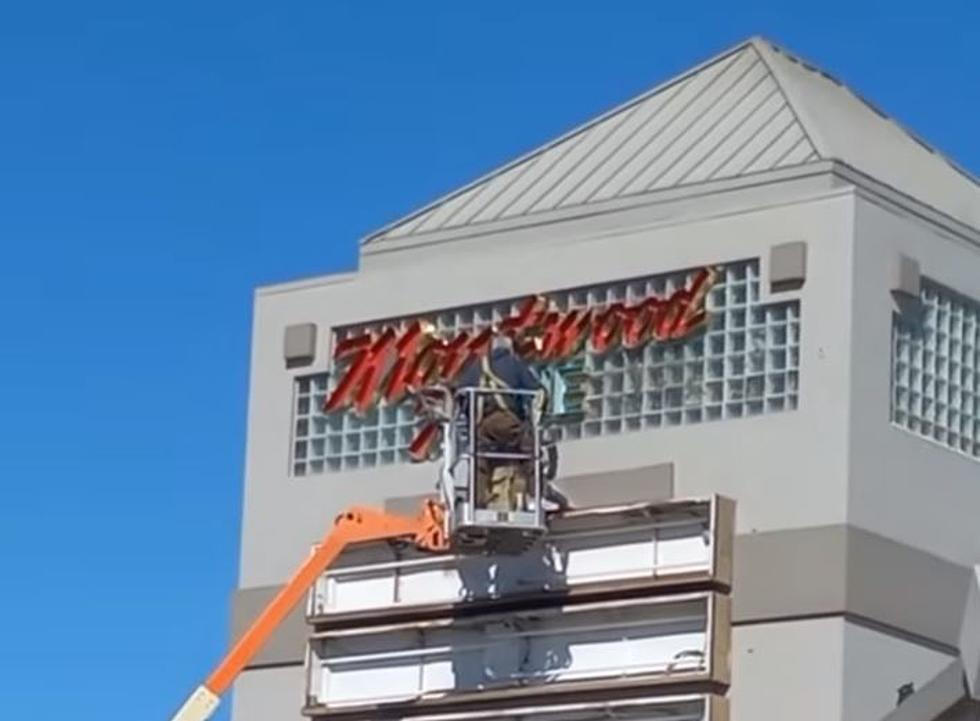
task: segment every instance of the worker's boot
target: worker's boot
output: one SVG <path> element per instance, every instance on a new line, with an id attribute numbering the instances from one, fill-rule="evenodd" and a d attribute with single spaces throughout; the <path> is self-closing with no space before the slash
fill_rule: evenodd
<path id="1" fill-rule="evenodd" d="M 546 512 L 566 511 L 571 509 L 571 504 L 567 496 L 551 483 L 545 484 L 544 502 L 543 507 Z"/>

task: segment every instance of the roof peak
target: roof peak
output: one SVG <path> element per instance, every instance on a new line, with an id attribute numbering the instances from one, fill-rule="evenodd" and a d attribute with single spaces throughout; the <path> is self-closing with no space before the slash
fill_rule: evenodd
<path id="1" fill-rule="evenodd" d="M 973 226 L 980 227 L 980 187 L 971 176 L 823 70 L 761 36 L 753 36 L 629 100 L 368 236 L 364 243 L 388 243 L 433 232 L 596 203 L 698 183 L 732 178 L 825 159 L 838 159 Z"/>
<path id="2" fill-rule="evenodd" d="M 863 94 L 833 74 L 803 57 L 770 40 L 761 36 L 754 36 L 748 40 L 764 58 L 770 53 L 774 53 L 794 64 L 821 77 L 850 95 L 881 119 L 889 122 L 915 143 L 940 158 L 974 185 L 980 186 L 980 178 L 962 166 L 946 154 L 920 136 Z M 777 64 L 772 70 L 778 75 L 780 71 Z M 826 157 L 832 157 L 828 148 Z M 802 98 L 793 98 L 795 102 Z"/>

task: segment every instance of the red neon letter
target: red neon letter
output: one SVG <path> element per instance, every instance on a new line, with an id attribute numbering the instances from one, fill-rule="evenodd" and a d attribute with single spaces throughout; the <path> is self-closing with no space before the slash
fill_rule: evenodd
<path id="1" fill-rule="evenodd" d="M 432 446 L 438 435 L 439 430 L 439 424 L 435 422 L 430 422 L 425 425 L 417 432 L 408 449 L 408 453 L 412 462 L 422 462 L 428 459 L 431 454 Z"/>
<path id="2" fill-rule="evenodd" d="M 592 330 L 592 344 L 594 352 L 601 354 L 609 350 L 617 340 L 621 328 L 620 316 L 623 311 L 623 303 L 615 303 L 595 318 Z"/>
<path id="3" fill-rule="evenodd" d="M 334 356 L 336 361 L 351 354 L 354 357 L 340 382 L 328 398 L 323 407 L 323 412 L 329 412 L 350 404 L 363 413 L 372 404 L 384 365 L 395 338 L 395 332 L 390 328 L 384 331 L 373 343 L 370 334 L 347 339 L 339 344 Z"/>
<path id="4" fill-rule="evenodd" d="M 592 319 L 592 311 L 571 310 L 563 317 L 557 314 L 553 322 L 549 323 L 544 336 L 541 355 L 545 359 L 561 359 L 573 355 L 578 351 L 586 337 L 585 333 Z"/>
<path id="5" fill-rule="evenodd" d="M 687 335 L 700 326 L 706 319 L 705 298 L 717 276 L 713 270 L 703 269 L 697 275 L 689 288 L 679 290 L 670 297 L 656 328 L 657 337 L 664 340 L 675 340 Z"/>
<path id="6" fill-rule="evenodd" d="M 439 373 L 448 344 L 436 337 L 430 336 L 428 341 L 417 355 L 410 368 L 408 377 L 409 388 L 414 391 L 425 387 L 439 377 Z"/>
<path id="7" fill-rule="evenodd" d="M 410 384 L 410 373 L 412 362 L 424 330 L 421 322 L 415 321 L 405 330 L 395 344 L 396 360 L 384 384 L 383 396 L 387 402 L 394 404 L 401 400 L 407 391 Z"/>
<path id="8" fill-rule="evenodd" d="M 621 334 L 623 346 L 630 349 L 639 347 L 647 341 L 650 328 L 655 317 L 656 309 L 660 303 L 659 299 L 651 298 L 623 310 L 623 322 Z"/>
<path id="9" fill-rule="evenodd" d="M 439 377 L 443 382 L 452 383 L 469 361 L 475 358 L 480 358 L 489 352 L 493 332 L 491 328 L 486 328 L 471 339 L 467 332 L 463 332 L 444 347 L 444 353 L 445 357 L 439 371 Z"/>
<path id="10" fill-rule="evenodd" d="M 547 300 L 541 296 L 532 296 L 524 301 L 517 314 L 504 319 L 500 324 L 500 332 L 504 334 L 514 336 L 520 331 L 530 328 L 538 323 L 547 310 Z"/>

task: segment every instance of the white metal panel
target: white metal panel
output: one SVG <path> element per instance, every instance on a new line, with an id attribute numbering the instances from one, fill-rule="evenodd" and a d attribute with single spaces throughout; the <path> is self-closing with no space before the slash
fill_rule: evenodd
<path id="1" fill-rule="evenodd" d="M 318 634 L 311 642 L 310 690 L 315 704 L 332 708 L 405 700 L 472 691 L 503 685 L 547 682 L 549 690 L 568 681 L 708 671 L 711 595 L 701 594 L 665 600 L 645 599 L 591 604 L 484 617 L 440 621 L 397 627 L 367 628 Z"/>
<path id="2" fill-rule="evenodd" d="M 413 229 L 411 233 L 420 233 L 437 229 L 448 223 L 455 216 L 472 204 L 478 204 L 482 202 L 481 197 L 485 195 L 492 195 L 498 187 L 505 186 L 511 183 L 516 175 L 526 170 L 526 168 L 514 168 L 508 171 L 501 173 L 484 184 L 469 189 L 439 205 L 431 212 L 424 215 Z"/>
<path id="3" fill-rule="evenodd" d="M 326 576 L 326 604 L 335 608 L 373 608 L 385 605 L 394 596 L 395 578 L 394 574 L 387 570 L 366 571 L 358 575 L 355 583 L 351 575 L 341 573 Z"/>
<path id="4" fill-rule="evenodd" d="M 647 106 L 660 107 L 665 100 L 655 97 L 628 108 L 596 125 L 582 142 L 545 176 L 540 179 L 531 192 L 525 193 L 518 197 L 500 215 L 509 217 L 524 214 L 532 209 L 545 209 L 555 207 L 557 198 L 551 192 L 556 186 L 560 186 L 565 178 L 575 170 L 583 167 L 595 171 L 603 153 L 611 147 L 610 142 L 622 128 L 636 125 L 632 122 L 635 117 L 649 117 Z M 663 94 L 669 98 L 673 93 L 668 91 Z"/>
<path id="5" fill-rule="evenodd" d="M 650 127 L 655 125 L 662 114 L 668 112 L 674 100 L 694 80 L 687 78 L 667 88 L 639 104 L 636 111 L 610 135 L 601 148 L 588 162 L 581 165 L 568 175 L 553 192 L 554 197 L 544 196 L 535 210 L 583 203 L 603 181 L 642 145 Z"/>
<path id="6" fill-rule="evenodd" d="M 410 217 L 402 223 L 397 225 L 387 232 L 385 238 L 396 238 L 409 236 L 415 233 L 421 225 L 427 221 L 430 216 L 429 212 Z M 448 204 L 449 200 L 444 203 L 440 203 L 439 207 Z M 466 192 L 474 192 L 480 188 L 476 188 Z"/>
<path id="7" fill-rule="evenodd" d="M 722 169 L 734 155 L 751 142 L 753 137 L 785 107 L 785 99 L 773 81 L 772 89 L 762 97 L 754 100 L 751 110 L 747 117 L 736 122 L 731 132 L 690 171 L 684 181 L 690 183 L 700 182 L 724 176 Z"/>
<path id="8" fill-rule="evenodd" d="M 563 174 L 548 178 L 535 197 L 521 204 L 520 212 L 532 212 L 556 207 L 587 175 L 598 172 L 608 155 L 633 134 L 661 108 L 683 83 L 679 83 L 676 87 L 667 89 L 663 93 L 638 103 L 628 110 L 604 122 L 604 134 L 595 142 L 576 155 L 575 162 L 568 167 Z"/>
<path id="9" fill-rule="evenodd" d="M 715 540 L 709 501 L 684 505 L 686 515 L 656 518 L 624 512 L 611 518 L 597 514 L 593 521 L 586 517 L 577 519 L 575 529 L 555 530 L 546 542 L 517 557 L 478 557 L 426 556 L 404 559 L 362 551 L 343 557 L 340 565 L 327 571 L 314 585 L 310 606 L 312 616 L 384 610 L 389 611 L 414 607 L 570 589 L 615 581 L 638 581 L 683 573 L 711 574 Z"/>
<path id="10" fill-rule="evenodd" d="M 783 167 L 808 162 L 815 157 L 815 152 L 811 143 L 805 139 L 798 143 L 796 147 L 786 154 L 782 160 L 778 162 L 778 167 Z"/>
<path id="11" fill-rule="evenodd" d="M 714 172 L 713 177 L 727 177 L 739 174 L 776 140 L 791 128 L 795 122 L 792 110 L 784 104 L 782 108 L 772 116 L 740 147 Z"/>
<path id="12" fill-rule="evenodd" d="M 664 188 L 678 186 L 691 170 L 699 164 L 701 160 L 725 140 L 739 121 L 746 119 L 758 102 L 774 89 L 774 82 L 761 62 L 756 62 L 712 111 L 699 120 L 698 133 L 692 132 L 691 137 L 683 146 L 683 150 L 669 164 L 663 163 L 658 175 L 647 173 L 653 180 L 647 184 L 646 188 Z"/>
<path id="13" fill-rule="evenodd" d="M 538 197 L 541 185 L 547 187 L 550 178 L 561 176 L 584 154 L 601 140 L 608 131 L 602 123 L 584 131 L 563 143 L 548 150 L 535 165 L 533 169 L 518 179 L 474 217 L 473 221 L 480 222 L 503 216 L 519 215 L 522 208 Z"/>
<path id="14" fill-rule="evenodd" d="M 489 711 L 446 712 L 412 717 L 417 721 L 566 721 L 609 721 L 613 719 L 624 721 L 726 721 L 712 715 L 716 709 L 724 707 L 720 699 L 706 695 L 635 698 L 555 704 L 514 705 Z"/>
<path id="15" fill-rule="evenodd" d="M 591 197 L 597 199 L 607 199 L 628 193 L 630 184 L 647 165 L 682 135 L 692 122 L 710 108 L 712 101 L 753 61 L 751 51 L 743 51 L 734 57 L 698 74 L 685 90 L 684 96 L 678 97 L 673 104 L 673 112 L 665 113 L 660 123 L 645 137 L 642 145 Z"/>
<path id="16" fill-rule="evenodd" d="M 659 576 L 695 572 L 704 568 L 705 557 L 711 552 L 711 539 L 702 526 L 695 524 L 687 524 L 657 530 L 657 538 L 655 567 Z"/>
<path id="17" fill-rule="evenodd" d="M 625 539 L 611 548 L 607 545 L 603 546 L 589 545 L 587 539 L 580 541 L 578 547 L 571 546 L 567 552 L 565 569 L 568 576 L 582 582 L 627 579 L 636 576 L 638 569 L 653 568 L 656 562 L 655 537 L 650 536 L 633 540 Z"/>
<path id="18" fill-rule="evenodd" d="M 461 587 L 459 574 L 451 559 L 443 559 L 444 563 L 421 565 L 398 572 L 396 579 L 396 593 L 397 603 L 408 606 L 427 603 L 434 599 L 461 599 Z"/>
<path id="19" fill-rule="evenodd" d="M 672 133 L 670 140 L 659 153 L 649 159 L 643 167 L 624 188 L 623 193 L 640 192 L 650 186 L 695 144 L 712 125 L 729 112 L 732 105 L 754 83 L 755 71 L 765 71 L 754 51 L 746 50 L 737 60 L 691 107 L 681 120 L 681 127 Z"/>
<path id="20" fill-rule="evenodd" d="M 572 153 L 582 145 L 589 145 L 602 135 L 602 127 L 597 125 L 590 128 L 545 151 L 535 162 L 532 168 L 518 178 L 470 218 L 466 222 L 481 222 L 495 218 L 505 213 L 510 206 L 524 195 L 533 195 L 533 189 L 537 182 L 552 173 L 560 173 L 559 164 L 565 156 Z"/>
<path id="21" fill-rule="evenodd" d="M 806 139 L 802 129 L 799 124 L 794 122 L 780 135 L 771 142 L 769 146 L 759 152 L 754 160 L 743 169 L 745 173 L 756 172 L 770 168 L 780 164 L 782 159 L 802 143 L 806 143 Z"/>
<path id="22" fill-rule="evenodd" d="M 318 687 L 326 691 L 333 707 L 366 701 L 379 702 L 390 702 L 415 699 L 418 684 L 419 670 L 415 664 L 392 662 L 387 664 L 379 664 L 367 666 L 350 665 L 345 667 L 342 673 L 331 672 L 327 667 L 323 667 Z"/>

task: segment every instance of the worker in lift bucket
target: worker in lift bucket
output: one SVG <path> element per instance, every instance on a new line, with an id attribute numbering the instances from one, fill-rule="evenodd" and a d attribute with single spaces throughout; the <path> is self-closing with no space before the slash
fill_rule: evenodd
<path id="1" fill-rule="evenodd" d="M 471 361 L 463 370 L 457 381 L 458 388 L 479 387 L 503 392 L 478 395 L 476 412 L 477 446 L 480 451 L 518 453 L 533 456 L 534 446 L 531 416 L 542 412 L 547 399 L 545 390 L 526 362 L 516 354 L 509 336 L 497 334 L 494 338 L 489 354 Z M 494 459 L 481 457 L 478 452 L 476 485 L 478 506 L 489 510 L 504 511 L 524 510 L 529 487 L 533 479 L 535 460 Z M 546 510 L 567 509 L 568 500 L 549 483 L 545 490 Z M 507 390 L 532 391 L 534 396 L 507 394 Z"/>

